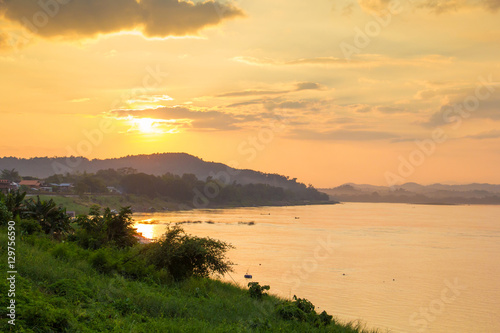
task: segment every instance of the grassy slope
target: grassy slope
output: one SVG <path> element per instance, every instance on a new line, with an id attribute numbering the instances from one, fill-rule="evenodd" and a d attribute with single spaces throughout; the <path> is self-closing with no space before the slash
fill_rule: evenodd
<path id="1" fill-rule="evenodd" d="M 16 290 L 17 312 L 16 331 L 9 325 L 5 316 L 5 307 L 8 301 L 6 279 L 1 279 L 0 286 L 1 314 L 0 331 L 39 332 L 145 332 L 323 332 L 362 332 L 349 326 L 330 325 L 326 328 L 317 328 L 309 324 L 283 320 L 277 317 L 273 309 L 275 304 L 281 300 L 276 297 L 268 296 L 262 301 L 257 301 L 249 297 L 247 291 L 233 285 L 210 279 L 193 279 L 180 283 L 161 285 L 152 281 L 148 282 L 130 280 L 116 274 L 103 275 L 97 272 L 88 263 L 89 252 L 67 243 L 59 244 L 42 236 L 30 236 L 23 239 L 18 237 L 16 250 L 18 276 Z M 5 228 L 0 228 L 1 270 L 6 272 L 6 250 L 7 240 Z"/>

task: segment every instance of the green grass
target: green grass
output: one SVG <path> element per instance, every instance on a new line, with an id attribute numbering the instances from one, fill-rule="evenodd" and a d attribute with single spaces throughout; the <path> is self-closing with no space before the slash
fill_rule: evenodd
<path id="1" fill-rule="evenodd" d="M 277 305 L 285 300 L 272 296 L 265 296 L 261 301 L 250 298 L 248 290 L 213 279 L 192 278 L 182 282 L 164 284 L 156 283 L 153 279 L 130 280 L 115 272 L 101 274 L 92 267 L 89 259 L 94 251 L 83 249 L 70 242 L 59 243 L 43 235 L 17 237 L 16 248 L 17 281 L 16 288 L 16 308 L 17 314 L 15 331 L 7 322 L 5 311 L 8 302 L 6 278 L 0 281 L 0 296 L 2 311 L 0 331 L 39 332 L 347 332 L 372 332 L 362 328 L 357 324 L 333 324 L 319 328 L 309 323 L 280 319 L 275 310 Z M 7 228 L 0 228 L 1 270 L 7 272 Z"/>

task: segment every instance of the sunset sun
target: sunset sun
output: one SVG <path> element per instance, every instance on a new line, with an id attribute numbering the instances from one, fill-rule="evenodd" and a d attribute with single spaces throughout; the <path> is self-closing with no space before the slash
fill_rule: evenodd
<path id="1" fill-rule="evenodd" d="M 147 134 L 151 134 L 160 133 L 161 131 L 158 126 L 158 120 L 153 119 L 149 118 L 140 118 L 138 119 L 133 119 L 132 121 L 133 125 L 133 129 L 139 131 L 140 133 Z"/>

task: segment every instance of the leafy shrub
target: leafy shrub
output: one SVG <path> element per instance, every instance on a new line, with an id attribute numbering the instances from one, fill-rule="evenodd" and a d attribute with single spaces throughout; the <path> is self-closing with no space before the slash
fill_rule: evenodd
<path id="1" fill-rule="evenodd" d="M 92 254 L 89 259 L 91 266 L 101 273 L 109 274 L 110 273 L 116 268 L 112 259 L 110 259 L 108 252 L 104 249 L 99 249 Z"/>
<path id="2" fill-rule="evenodd" d="M 223 274 L 231 270 L 230 265 L 232 264 L 226 258 L 226 252 L 233 246 L 227 243 L 209 238 L 201 238 L 194 236 L 186 235 L 182 228 L 175 226 L 172 228 L 169 227 L 167 231 L 158 242 L 151 243 L 147 247 L 147 253 L 148 261 L 156 267 L 160 269 L 165 268 L 172 276 L 177 281 L 185 279 L 192 276 L 207 277 L 212 273 Z"/>
<path id="3" fill-rule="evenodd" d="M 19 219 L 19 222 L 17 223 L 21 235 L 31 235 L 36 234 L 42 232 L 42 228 L 38 221 L 31 219 Z"/>
<path id="4" fill-rule="evenodd" d="M 7 225 L 8 222 L 12 220 L 13 217 L 11 212 L 10 212 L 6 206 L 3 201 L 0 201 L 0 225 Z"/>
<path id="5" fill-rule="evenodd" d="M 306 314 L 295 305 L 294 303 L 290 302 L 283 302 L 283 303 L 277 306 L 276 311 L 279 316 L 284 319 L 287 320 L 305 321 L 306 319 Z"/>
<path id="6" fill-rule="evenodd" d="M 47 289 L 51 292 L 59 296 L 64 296 L 68 300 L 72 302 L 76 303 L 88 300 L 89 296 L 92 292 L 88 289 L 84 288 L 78 280 L 70 279 L 62 279 L 48 286 Z"/>
<path id="7" fill-rule="evenodd" d="M 25 201 L 26 208 L 23 214 L 23 218 L 31 218 L 37 220 L 46 234 L 54 235 L 58 235 L 69 232 L 71 230 L 70 219 L 64 208 L 60 207 L 51 199 L 48 201 L 42 201 L 38 195 L 37 200 L 29 199 Z"/>
<path id="8" fill-rule="evenodd" d="M 93 249 L 97 249 L 109 244 L 119 247 L 130 247 L 137 243 L 136 237 L 137 233 L 133 227 L 132 212 L 130 207 L 122 207 L 119 213 L 113 212 L 107 207 L 101 217 L 99 206 L 93 205 L 90 210 L 89 215 L 82 215 L 77 218 L 76 222 L 80 227 L 75 236 L 79 245 L 85 248 Z"/>
<path id="9" fill-rule="evenodd" d="M 50 304 L 39 301 L 35 301 L 21 307 L 19 316 L 25 323 L 27 327 L 36 327 L 38 332 L 61 332 L 68 328 L 69 324 L 69 319 L 71 315 L 68 310 L 55 308 Z"/>
<path id="10" fill-rule="evenodd" d="M 324 311 L 319 315 L 318 316 L 318 321 L 320 325 L 326 325 L 324 326 L 331 324 L 334 320 L 333 321 L 333 316 L 329 315 L 328 315 L 326 311 Z"/>
<path id="11" fill-rule="evenodd" d="M 328 325 L 333 322 L 333 317 L 329 315 L 324 311 L 318 315 L 315 311 L 315 306 L 311 302 L 306 299 L 297 298 L 294 294 L 293 301 L 287 301 L 280 304 L 276 309 L 277 314 L 283 319 L 288 320 L 293 320 L 303 322 L 308 322 L 313 324 L 316 326 L 324 326 Z"/>
<path id="12" fill-rule="evenodd" d="M 270 286 L 269 285 L 259 286 L 261 285 L 257 282 L 250 282 L 249 284 L 248 282 L 249 292 L 249 293 L 252 298 L 261 299 L 262 299 L 263 296 L 266 295 L 265 290 L 269 290 L 270 288 Z"/>
<path id="13" fill-rule="evenodd" d="M 22 192 L 18 190 L 14 191 L 12 191 L 7 194 L 6 195 L 0 192 L 0 201 L 3 201 L 8 210 L 12 213 L 13 217 L 16 217 L 22 213 L 24 209 L 24 199 L 26 195 L 26 192 Z"/>

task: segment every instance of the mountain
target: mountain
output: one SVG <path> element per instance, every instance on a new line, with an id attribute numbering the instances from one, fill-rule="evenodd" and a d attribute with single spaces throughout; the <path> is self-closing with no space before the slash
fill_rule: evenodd
<path id="1" fill-rule="evenodd" d="M 298 183 L 295 178 L 291 178 L 277 174 L 271 174 L 250 170 L 235 169 L 221 163 L 203 161 L 202 159 L 185 153 L 163 153 L 147 155 L 137 155 L 108 159 L 89 159 L 82 157 L 37 157 L 28 159 L 11 157 L 0 158 L 0 170 L 7 169 L 16 169 L 21 176 L 31 176 L 43 178 L 56 174 L 77 173 L 94 173 L 100 170 L 109 169 L 131 168 L 143 173 L 155 175 L 162 175 L 168 173 L 179 175 L 191 173 L 204 180 L 208 177 L 216 178 L 226 183 L 236 182 L 240 184 L 260 183 L 290 189 L 305 188 L 304 184 Z"/>
<path id="2" fill-rule="evenodd" d="M 406 183 L 402 185 L 391 187 L 362 184 L 347 183 L 340 186 L 333 188 L 319 190 L 329 195 L 331 199 L 346 202 L 384 202 L 407 203 L 452 204 L 500 204 L 500 185 L 490 184 L 482 184 L 476 183 L 460 185 L 450 185 L 440 184 L 422 185 L 415 183 Z"/>

